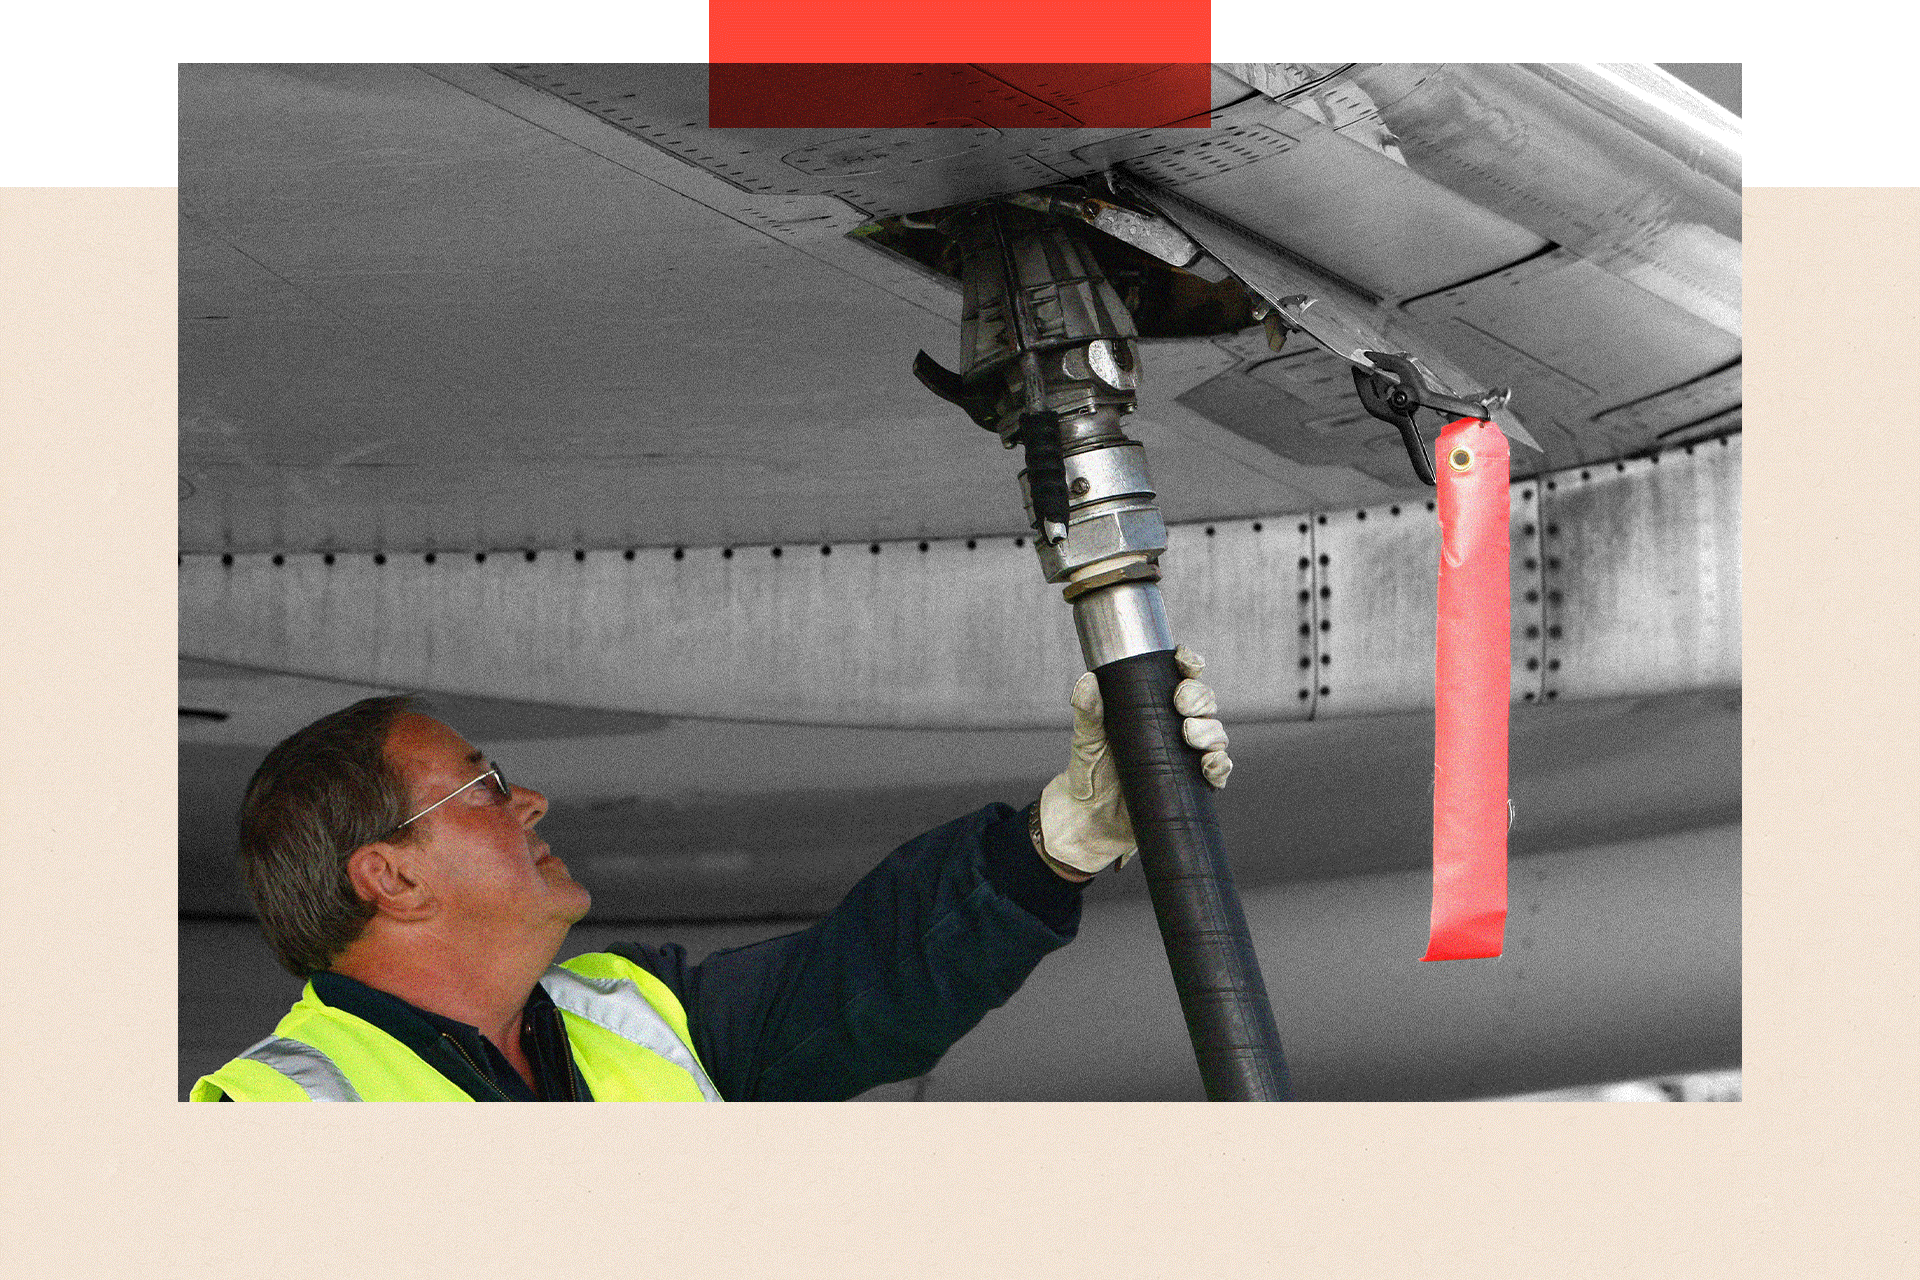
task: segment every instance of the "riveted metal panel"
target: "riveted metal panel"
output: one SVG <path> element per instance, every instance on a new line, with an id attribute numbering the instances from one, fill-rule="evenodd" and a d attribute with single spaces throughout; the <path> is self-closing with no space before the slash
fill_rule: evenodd
<path id="1" fill-rule="evenodd" d="M 1545 589 L 1541 523 L 1537 507 L 1543 491 L 1542 480 L 1534 479 L 1515 485 L 1513 513 L 1510 529 L 1510 578 L 1512 609 L 1512 699 L 1525 704 L 1536 704 L 1544 699 L 1546 668 L 1544 598 Z"/>
<path id="2" fill-rule="evenodd" d="M 190 556 L 181 565 L 181 650 L 187 656 L 366 684 L 693 717 L 903 727 L 1041 727 L 1061 723 L 1065 695 L 1081 666 L 1069 605 L 1043 581 L 1029 540 L 981 538 L 819 546 L 605 550 L 476 553 Z M 1313 658 L 1315 612 L 1301 520 L 1181 525 L 1171 529 L 1163 589 L 1174 634 L 1208 658 L 1210 675 L 1242 722 L 1307 718 L 1315 700 L 1300 664 Z"/>
<path id="3" fill-rule="evenodd" d="M 975 727 L 1054 723 L 1080 664 L 1069 608 L 1040 578 L 1031 549 L 1001 538 L 877 544 L 857 544 L 766 547 L 562 551 L 419 555 L 247 556 L 186 558 L 182 565 L 181 652 L 192 656 L 380 685 L 689 716 L 782 722 Z"/>
<path id="4" fill-rule="evenodd" d="M 611 550 L 196 556 L 181 560 L 182 656 L 393 687 L 675 716 L 901 727 L 1007 728 L 1056 726 L 1080 660 L 1069 607 L 1043 579 L 1029 541 L 988 537 L 912 542 Z M 1737 685 L 1739 678 L 1738 443 L 1713 441 L 1637 461 L 1553 474 L 1512 487 L 1513 698 L 1522 703 Z M 1439 523 L 1424 499 L 1360 509 L 1170 526 L 1162 587 L 1174 637 L 1203 653 L 1229 719 L 1251 722 L 1404 711 L 1431 706 Z"/>
<path id="5" fill-rule="evenodd" d="M 1287 152 L 1297 145 L 1296 140 L 1273 126 L 1269 120 L 1248 117 L 1248 107 L 1233 113 L 1240 122 L 1230 124 L 1219 120 L 1200 137 L 1187 139 L 1141 134 L 1082 145 L 1072 152 L 1075 159 L 1096 169 L 1125 163 L 1129 172 L 1159 185 L 1176 186 L 1231 172 Z"/>
<path id="6" fill-rule="evenodd" d="M 1547 679 L 1544 695 L 1548 700 L 1656 693 L 1679 689 L 1738 686 L 1740 679 L 1740 445 L 1738 437 L 1723 437 L 1644 458 L 1562 473 L 1543 481 Z"/>
<path id="7" fill-rule="evenodd" d="M 1318 609 L 1317 715 L 1367 714 L 1420 705 L 1431 698 L 1439 537 L 1437 520 L 1421 501 L 1320 513 L 1313 517 L 1314 598 Z"/>
<path id="8" fill-rule="evenodd" d="M 1308 671 L 1314 662 L 1316 617 L 1308 561 L 1310 538 L 1304 517 L 1281 516 L 1270 519 L 1178 525 L 1169 528 L 1162 592 L 1174 638 L 1199 652 L 1208 662 L 1206 679 L 1221 696 L 1224 717 L 1266 721 L 1308 719 L 1312 713 L 1314 684 Z"/>
<path id="9" fill-rule="evenodd" d="M 1316 579 L 1311 590 L 1317 606 L 1317 715 L 1379 714 L 1432 705 L 1440 535 L 1437 515 L 1428 499 L 1316 514 L 1312 519 Z M 1513 600 L 1512 634 L 1513 700 L 1526 702 L 1539 685 L 1538 555 L 1531 541 L 1534 484 L 1526 483 L 1510 489 L 1510 547 Z"/>

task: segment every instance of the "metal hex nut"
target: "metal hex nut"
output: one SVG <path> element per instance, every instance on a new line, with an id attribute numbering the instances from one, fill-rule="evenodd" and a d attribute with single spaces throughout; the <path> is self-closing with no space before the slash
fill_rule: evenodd
<path id="1" fill-rule="evenodd" d="M 1047 582 L 1061 582 L 1074 571 L 1108 558 L 1127 553 L 1157 554 L 1166 548 L 1167 538 L 1164 521 L 1156 508 L 1144 505 L 1098 513 L 1084 518 L 1077 517 L 1070 523 L 1067 541 L 1056 546 L 1036 539 L 1036 548 Z"/>

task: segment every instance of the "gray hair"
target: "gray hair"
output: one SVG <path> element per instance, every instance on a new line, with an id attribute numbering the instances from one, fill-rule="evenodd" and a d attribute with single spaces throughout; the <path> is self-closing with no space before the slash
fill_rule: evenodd
<path id="1" fill-rule="evenodd" d="M 363 845 L 385 838 L 404 843 L 416 834 L 400 827 L 408 816 L 406 785 L 384 754 L 385 741 L 397 717 L 420 708 L 419 700 L 405 695 L 369 698 L 319 719 L 285 739 L 269 752 L 247 786 L 239 816 L 241 873 L 267 939 L 283 966 L 299 978 L 329 968 L 334 958 L 359 936 L 376 909 L 357 895 L 345 868 L 348 855 Z"/>

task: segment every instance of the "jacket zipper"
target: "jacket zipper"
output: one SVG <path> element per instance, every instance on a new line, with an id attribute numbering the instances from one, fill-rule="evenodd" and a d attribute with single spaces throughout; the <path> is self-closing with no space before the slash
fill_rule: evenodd
<path id="1" fill-rule="evenodd" d="M 562 1060 L 559 1073 L 563 1078 L 568 1101 L 576 1102 L 580 1101 L 576 1081 L 577 1068 L 572 1059 L 570 1044 L 565 1034 L 564 1024 L 557 1009 L 549 1009 L 546 1040 L 550 1041 L 557 1036 Z"/>
<path id="2" fill-rule="evenodd" d="M 470 1054 L 449 1034 L 443 1031 L 441 1034 L 443 1039 L 454 1048 L 461 1057 L 474 1071 L 478 1078 L 497 1094 L 502 1102 L 512 1100 L 473 1060 Z"/>

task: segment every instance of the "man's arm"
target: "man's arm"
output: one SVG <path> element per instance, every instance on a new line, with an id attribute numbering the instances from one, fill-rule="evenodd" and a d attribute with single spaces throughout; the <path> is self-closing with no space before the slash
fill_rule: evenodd
<path id="1" fill-rule="evenodd" d="M 905 843 L 862 879 L 827 917 L 797 933 L 714 954 L 692 966 L 679 946 L 616 948 L 662 978 L 686 1006 L 695 1048 L 722 1095 L 730 1100 L 832 1100 L 848 1098 L 876 1085 L 924 1073 L 991 1009 L 1009 999 L 1044 956 L 1072 939 L 1080 916 L 1080 885 L 1051 870 L 1031 844 L 1026 813 L 994 804 Z"/>
<path id="2" fill-rule="evenodd" d="M 1081 890 L 1094 873 L 1134 853 L 1134 835 L 1107 743 L 1097 682 L 1089 672 L 1073 690 L 1075 724 L 1069 764 L 1026 812 L 995 804 L 901 845 L 825 918 L 805 931 L 716 954 L 692 966 L 679 946 L 620 949 L 668 983 L 687 1010 L 695 1047 L 723 1096 L 735 1100 L 848 1098 L 878 1084 L 923 1074 L 991 1009 L 1008 999 L 1045 955 L 1070 940 L 1078 926 Z M 1201 767 L 1211 785 L 1222 786 L 1232 766 L 1212 691 L 1198 679 L 1205 662 L 1183 646 L 1175 659 L 1186 678 L 1173 691 L 1188 746 L 1201 753 Z"/>

